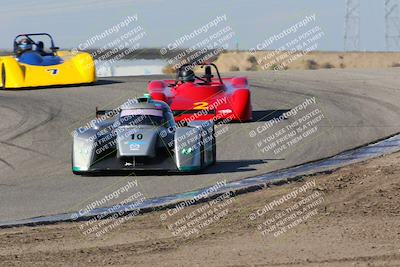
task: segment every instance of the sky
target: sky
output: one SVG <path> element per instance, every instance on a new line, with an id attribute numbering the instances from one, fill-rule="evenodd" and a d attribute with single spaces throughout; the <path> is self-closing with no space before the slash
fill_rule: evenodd
<path id="1" fill-rule="evenodd" d="M 73 0 L 65 1 L 43 0 L 0 0 L 2 14 L 0 18 L 0 49 L 11 49 L 14 36 L 20 33 L 37 32 L 48 32 L 52 34 L 58 46 L 62 48 L 74 48 L 96 34 L 101 33 L 124 20 L 128 16 L 137 15 L 138 19 L 128 27 L 140 25 L 147 34 L 140 42 L 142 47 L 164 47 L 183 35 L 191 32 L 219 16 L 226 15 L 227 19 L 223 24 L 229 26 L 235 32 L 232 48 L 249 49 L 273 35 L 277 34 L 302 20 L 307 16 L 316 15 L 315 25 L 319 25 L 325 34 L 319 41 L 318 50 L 329 51 L 342 51 L 344 47 L 344 28 L 345 0 L 230 0 L 203 0 L 199 1 L 167 0 Z M 385 51 L 384 26 L 384 0 L 360 0 L 360 51 Z M 102 46 L 117 36 L 110 36 L 105 39 L 98 41 L 95 46 Z M 273 49 L 279 48 L 277 43 L 269 47 Z M 190 46 L 192 42 L 187 42 L 183 46 Z"/>

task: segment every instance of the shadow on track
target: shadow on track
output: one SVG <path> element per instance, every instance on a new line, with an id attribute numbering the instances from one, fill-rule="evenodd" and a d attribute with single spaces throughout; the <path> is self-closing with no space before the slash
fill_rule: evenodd
<path id="1" fill-rule="evenodd" d="M 9 88 L 3 89 L 1 90 L 10 91 L 23 91 L 40 90 L 66 88 L 77 88 L 86 86 L 91 87 L 106 85 L 113 84 L 124 83 L 123 81 L 109 80 L 104 80 L 102 79 L 95 82 L 96 83 L 82 84 L 60 85 L 44 86 L 33 87 L 17 88 Z"/>
<path id="2" fill-rule="evenodd" d="M 268 121 L 272 120 L 281 116 L 285 113 L 291 110 L 289 109 L 283 109 L 281 110 L 259 110 L 253 111 L 253 120 L 254 122 L 259 121 Z"/>
<path id="3" fill-rule="evenodd" d="M 163 176 L 178 175 L 182 176 L 189 175 L 214 174 L 221 173 L 227 173 L 240 172 L 253 171 L 257 169 L 252 167 L 252 165 L 265 164 L 270 161 L 281 160 L 285 159 L 255 159 L 253 160 L 225 160 L 219 161 L 214 165 L 202 170 L 193 172 L 164 171 L 158 170 L 148 170 L 126 171 L 127 170 L 119 171 L 103 171 L 81 174 L 83 175 L 77 175 L 77 177 L 97 177 L 102 176 L 106 177 L 115 176 Z"/>
<path id="4" fill-rule="evenodd" d="M 251 166 L 254 165 L 265 164 L 270 161 L 277 160 L 285 160 L 283 159 L 255 159 L 253 160 L 227 160 L 217 161 L 216 165 L 210 167 L 201 171 L 201 173 L 210 174 L 223 173 L 244 172 L 249 171 L 253 171 L 258 170 L 255 168 Z"/>

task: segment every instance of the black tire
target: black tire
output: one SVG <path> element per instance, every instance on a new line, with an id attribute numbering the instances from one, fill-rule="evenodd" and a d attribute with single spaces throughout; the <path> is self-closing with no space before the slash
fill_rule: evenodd
<path id="1" fill-rule="evenodd" d="M 71 160 L 71 168 L 74 164 L 74 160 L 73 151 L 73 143 L 72 145 Z M 80 175 L 80 173 L 81 172 L 77 171 L 72 170 L 72 173 L 75 175 Z"/>
<path id="2" fill-rule="evenodd" d="M 213 125 L 213 129 L 212 136 L 213 134 L 212 143 L 213 155 L 213 159 L 211 165 L 212 165 L 216 164 L 217 158 L 216 143 L 215 133 L 215 129 Z"/>
<path id="3" fill-rule="evenodd" d="M 74 175 L 80 176 L 84 176 L 88 177 L 90 176 L 94 176 L 95 174 L 94 172 L 86 171 L 72 171 Z"/>
<path id="4" fill-rule="evenodd" d="M 5 86 L 6 80 L 6 73 L 4 64 L 3 63 L 1 69 L 2 85 L 2 89 L 4 89 L 7 87 Z"/>
<path id="5" fill-rule="evenodd" d="M 203 169 L 205 166 L 205 155 L 203 142 L 201 142 L 200 153 L 200 169 Z"/>

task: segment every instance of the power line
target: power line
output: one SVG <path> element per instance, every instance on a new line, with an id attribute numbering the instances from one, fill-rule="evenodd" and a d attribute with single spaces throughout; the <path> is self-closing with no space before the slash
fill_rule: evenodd
<path id="1" fill-rule="evenodd" d="M 359 0 L 346 0 L 346 5 L 345 24 L 344 47 L 345 51 L 352 51 L 359 50 L 360 36 L 360 11 L 359 13 L 360 5 Z"/>
<path id="2" fill-rule="evenodd" d="M 385 38 L 386 50 L 389 51 L 398 51 L 400 48 L 400 24 L 399 9 L 399 5 L 398 0 L 385 0 L 385 34 Z"/>

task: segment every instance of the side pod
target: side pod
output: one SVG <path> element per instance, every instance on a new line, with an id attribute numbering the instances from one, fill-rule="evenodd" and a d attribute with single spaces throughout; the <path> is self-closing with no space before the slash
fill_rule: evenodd
<path id="1" fill-rule="evenodd" d="M 25 79 L 26 71 L 24 66 L 20 66 L 16 60 L 14 59 L 16 58 L 8 57 L 4 57 L 0 59 L 1 77 L 0 82 L 4 88 L 14 88 L 23 86 Z M 5 81 L 5 85 L 3 85 L 3 80 Z"/>
<path id="2" fill-rule="evenodd" d="M 81 132 L 76 132 L 73 139 L 72 164 L 72 171 L 75 173 L 80 173 L 89 171 L 91 166 L 95 159 L 96 150 L 97 144 L 97 137 L 96 139 L 97 130 L 92 129 L 88 129 Z"/>
<path id="3" fill-rule="evenodd" d="M 188 127 L 182 127 L 177 129 L 175 135 L 175 152 L 177 168 L 181 171 L 196 171 L 215 163 L 215 151 L 214 128 L 214 123 L 211 121 L 196 121 L 188 123 Z"/>
<path id="4" fill-rule="evenodd" d="M 196 171 L 200 170 L 202 166 L 202 150 L 200 140 L 201 142 L 201 130 L 196 128 L 188 127 L 182 127 L 176 129 L 175 136 L 174 144 L 175 150 L 175 157 L 177 167 L 179 171 L 187 172 Z"/>

